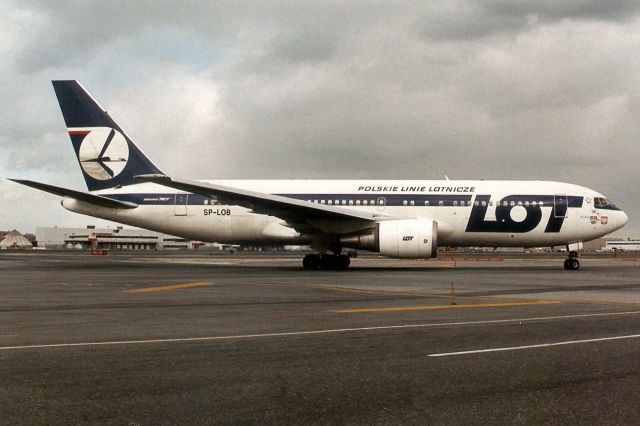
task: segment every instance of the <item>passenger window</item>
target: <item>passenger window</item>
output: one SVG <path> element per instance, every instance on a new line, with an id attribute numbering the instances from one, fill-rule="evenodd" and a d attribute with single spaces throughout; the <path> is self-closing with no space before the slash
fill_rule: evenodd
<path id="1" fill-rule="evenodd" d="M 531 204 L 530 203 L 529 201 L 525 201 L 524 205 L 527 207 Z"/>
<path id="2" fill-rule="evenodd" d="M 542 207 L 543 205 L 543 201 L 540 201 L 539 203 L 539 207 L 540 205 Z"/>
<path id="3" fill-rule="evenodd" d="M 477 200 L 474 202 L 474 206 L 479 206 L 479 202 Z"/>
<path id="4" fill-rule="evenodd" d="M 453 206 L 458 206 L 458 201 L 453 201 Z"/>
<path id="5" fill-rule="evenodd" d="M 429 206 L 429 201 L 428 200 L 424 202 L 425 207 L 426 206 Z"/>
<path id="6" fill-rule="evenodd" d="M 410 202 L 411 207 L 412 206 L 416 205 L 415 204 L 415 203 L 412 199 Z"/>
<path id="7" fill-rule="evenodd" d="M 487 202 L 483 200 L 481 203 L 482 206 L 485 207 L 487 206 Z"/>
<path id="8" fill-rule="evenodd" d="M 407 206 L 407 202 L 405 199 L 403 202 L 403 206 Z"/>
<path id="9" fill-rule="evenodd" d="M 517 204 L 518 206 L 522 206 L 523 205 L 522 201 L 518 201 Z"/>
<path id="10" fill-rule="evenodd" d="M 341 204 L 344 205 L 346 205 L 346 200 L 342 200 Z"/>
<path id="11" fill-rule="evenodd" d="M 360 200 L 356 200 L 356 204 L 358 207 L 361 203 Z"/>
<path id="12" fill-rule="evenodd" d="M 349 205 L 353 205 L 353 200 L 349 200 L 348 203 Z"/>
<path id="13" fill-rule="evenodd" d="M 368 201 L 367 200 L 363 200 L 363 205 L 366 206 L 368 205 Z"/>
<path id="14" fill-rule="evenodd" d="M 531 205 L 535 207 L 536 205 L 537 207 L 537 202 L 535 201 L 533 201 L 532 200 Z"/>
<path id="15" fill-rule="evenodd" d="M 325 200 L 320 200 L 321 205 L 322 204 L 325 204 Z"/>
<path id="16" fill-rule="evenodd" d="M 332 205 L 333 203 L 333 201 L 331 200 L 329 200 L 327 201 L 329 205 Z"/>
<path id="17" fill-rule="evenodd" d="M 445 205 L 444 204 L 443 201 L 439 201 L 438 205 L 441 206 Z"/>
<path id="18" fill-rule="evenodd" d="M 515 202 L 513 201 L 511 201 L 510 204 L 510 206 L 513 206 L 511 207 L 515 206 Z"/>

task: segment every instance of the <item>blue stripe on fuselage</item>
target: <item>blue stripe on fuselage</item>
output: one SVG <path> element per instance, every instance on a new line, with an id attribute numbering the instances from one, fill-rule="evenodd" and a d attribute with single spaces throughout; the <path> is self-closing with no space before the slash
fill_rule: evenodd
<path id="1" fill-rule="evenodd" d="M 436 194 L 305 194 L 275 194 L 298 200 L 308 200 L 315 202 L 328 204 L 330 200 L 333 205 L 348 205 L 351 201 L 353 206 L 357 200 L 362 204 L 365 200 L 368 205 L 379 205 L 382 197 L 386 206 L 412 206 L 412 201 L 414 206 L 444 207 L 459 206 L 463 202 L 469 207 L 473 195 L 454 194 L 450 195 Z M 126 201 L 141 205 L 175 205 L 175 193 L 137 193 L 133 194 L 100 194 L 106 197 L 120 201 Z M 199 194 L 189 194 L 184 204 L 193 206 L 216 205 L 218 200 L 214 197 L 206 197 Z M 539 202 L 543 202 L 544 206 L 554 206 L 554 195 L 526 196 L 522 195 L 528 199 L 533 197 Z M 567 205 L 571 208 L 578 208 L 583 206 L 583 196 L 567 196 Z"/>

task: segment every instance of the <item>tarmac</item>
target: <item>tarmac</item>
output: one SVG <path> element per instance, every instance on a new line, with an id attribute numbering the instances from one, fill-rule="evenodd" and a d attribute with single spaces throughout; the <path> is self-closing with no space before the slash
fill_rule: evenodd
<path id="1" fill-rule="evenodd" d="M 183 253 L 110 253 L 106 256 L 91 256 L 85 252 L 5 251 L 0 252 L 0 424 L 104 424 L 127 425 L 186 424 L 417 424 L 505 423 L 516 424 L 636 423 L 640 415 L 640 258 L 603 256 L 585 257 L 579 271 L 564 271 L 562 256 L 443 255 L 439 260 L 406 261 L 367 256 L 354 259 L 348 271 L 304 271 L 299 264 L 302 255 Z"/>

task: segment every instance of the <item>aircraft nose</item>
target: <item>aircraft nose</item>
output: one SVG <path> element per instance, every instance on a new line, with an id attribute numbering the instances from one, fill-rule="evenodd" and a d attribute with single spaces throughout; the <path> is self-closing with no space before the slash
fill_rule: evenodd
<path id="1" fill-rule="evenodd" d="M 620 211 L 619 217 L 618 220 L 618 225 L 620 228 L 626 225 L 628 221 L 628 217 L 626 213 L 624 211 Z"/>

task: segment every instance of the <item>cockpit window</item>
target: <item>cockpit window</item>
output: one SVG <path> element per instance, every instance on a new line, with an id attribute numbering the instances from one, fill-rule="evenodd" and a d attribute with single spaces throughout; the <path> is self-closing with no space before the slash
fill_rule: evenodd
<path id="1" fill-rule="evenodd" d="M 595 197 L 594 200 L 594 207 L 597 208 L 615 208 L 616 206 L 609 200 L 605 198 L 599 197 Z"/>

